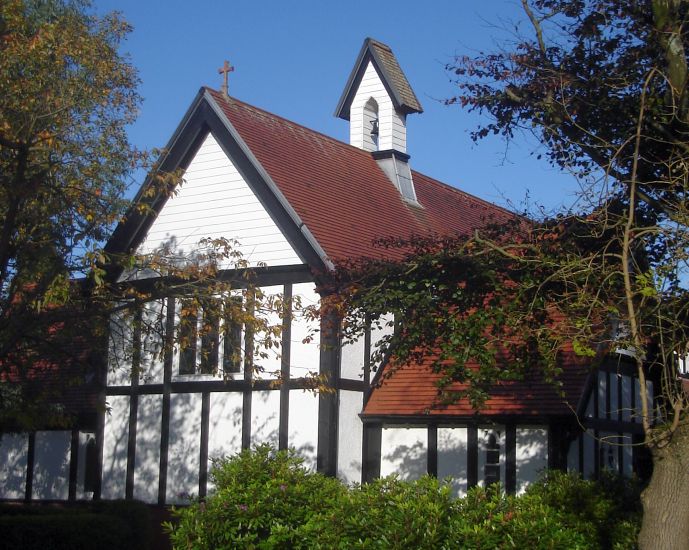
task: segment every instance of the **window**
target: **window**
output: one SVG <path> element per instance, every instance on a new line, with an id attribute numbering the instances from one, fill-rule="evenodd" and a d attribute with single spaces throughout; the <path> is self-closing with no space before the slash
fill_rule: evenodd
<path id="1" fill-rule="evenodd" d="M 236 320 L 236 315 L 234 310 L 241 306 L 241 298 L 235 298 L 226 302 L 225 305 L 223 324 L 223 370 L 224 374 L 237 373 L 241 372 L 242 354 L 242 327 L 241 323 Z"/>
<path id="2" fill-rule="evenodd" d="M 485 456 L 484 477 L 486 487 L 491 484 L 500 482 L 500 446 L 495 432 L 493 432 L 488 435 L 486 443 Z"/>
<path id="3" fill-rule="evenodd" d="M 182 300 L 180 313 L 179 336 L 180 355 L 179 360 L 179 374 L 196 374 L 196 359 L 198 320 L 198 307 L 192 300 Z"/>
<path id="4" fill-rule="evenodd" d="M 232 298 L 228 300 L 210 299 L 196 301 L 190 300 L 180 300 L 180 318 L 178 331 L 179 345 L 179 366 L 178 371 L 180 375 L 191 375 L 195 374 L 216 375 L 221 367 L 224 374 L 241 373 L 242 355 L 242 324 L 236 320 L 241 303 L 241 298 Z"/>

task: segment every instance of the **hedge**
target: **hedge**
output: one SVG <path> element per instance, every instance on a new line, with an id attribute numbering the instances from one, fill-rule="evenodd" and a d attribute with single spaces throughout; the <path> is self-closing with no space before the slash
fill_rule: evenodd
<path id="1" fill-rule="evenodd" d="M 12 505 L 8 504 L 0 506 L 0 539 L 2 547 L 32 550 L 102 550 L 106 549 L 121 550 L 146 550 L 150 547 L 151 529 L 149 510 L 145 504 L 134 501 L 102 501 L 61 507 L 42 505 Z"/>
<path id="2" fill-rule="evenodd" d="M 521 496 L 505 495 L 498 486 L 472 488 L 463 499 L 452 498 L 449 484 L 428 476 L 409 483 L 390 476 L 361 486 L 348 487 L 336 480 L 309 471 L 292 451 L 276 452 L 265 445 L 216 463 L 210 473 L 216 488 L 204 501 L 191 501 L 190 506 L 172 511 L 178 524 L 165 524 L 174 548 L 207 550 L 245 548 L 278 549 L 499 549 L 503 548 L 556 549 L 634 549 L 640 516 L 638 487 L 620 479 L 594 483 L 566 474 L 552 473 Z"/>

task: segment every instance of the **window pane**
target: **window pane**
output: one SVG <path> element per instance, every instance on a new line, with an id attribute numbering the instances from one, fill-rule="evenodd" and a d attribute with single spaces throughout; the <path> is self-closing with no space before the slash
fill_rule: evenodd
<path id="1" fill-rule="evenodd" d="M 217 371 L 218 361 L 219 333 L 220 317 L 219 310 L 220 304 L 217 300 L 212 302 L 210 301 L 204 303 L 201 339 L 201 347 L 200 370 L 202 374 L 213 374 Z"/>
<path id="2" fill-rule="evenodd" d="M 233 298 L 226 306 L 224 318 L 223 341 L 223 371 L 226 373 L 236 373 L 241 372 L 241 363 L 242 359 L 241 346 L 242 327 L 241 323 L 236 320 L 235 316 L 238 308 L 241 307 L 241 298 Z"/>
<path id="3" fill-rule="evenodd" d="M 196 355 L 197 333 L 198 309 L 195 303 L 188 301 L 181 301 L 179 336 L 180 342 L 179 374 L 195 374 L 196 370 Z"/>

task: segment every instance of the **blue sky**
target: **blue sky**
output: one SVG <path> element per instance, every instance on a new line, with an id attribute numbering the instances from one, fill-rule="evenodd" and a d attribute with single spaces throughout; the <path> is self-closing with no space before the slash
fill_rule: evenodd
<path id="1" fill-rule="evenodd" d="M 396 2 L 352 0 L 345 2 L 302 0 L 232 0 L 219 1 L 95 0 L 94 7 L 100 13 L 117 9 L 135 28 L 123 47 L 140 73 L 144 102 L 138 121 L 130 130 L 130 139 L 138 146 L 148 148 L 164 146 L 198 90 L 203 84 L 219 88 L 222 80 L 216 71 L 227 58 L 236 69 L 230 76 L 230 95 L 346 142 L 348 138 L 348 124 L 332 115 L 365 37 L 370 36 L 390 45 L 424 108 L 424 113 L 408 118 L 408 150 L 413 168 L 478 196 L 504 205 L 508 200 L 519 206 L 528 192 L 532 199 L 550 208 L 571 203 L 577 185 L 573 178 L 536 159 L 538 144 L 524 136 L 508 146 L 499 138 L 491 138 L 475 145 L 468 134 L 481 120 L 456 106 L 444 106 L 441 101 L 456 92 L 444 67 L 457 55 L 467 55 L 496 47 L 496 42 L 510 34 L 504 27 L 523 18 L 517 0 L 487 0 L 475 3 L 463 0 L 401 1 Z"/>

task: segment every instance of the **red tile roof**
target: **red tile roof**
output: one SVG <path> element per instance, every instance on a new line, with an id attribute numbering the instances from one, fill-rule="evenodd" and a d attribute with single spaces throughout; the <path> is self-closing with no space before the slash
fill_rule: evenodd
<path id="1" fill-rule="evenodd" d="M 331 260 L 383 256 L 383 250 L 372 245 L 375 240 L 385 237 L 406 237 L 417 235 L 466 233 L 492 219 L 498 221 L 505 220 L 512 215 L 508 211 L 414 171 L 413 178 L 420 207 L 406 202 L 369 153 L 232 98 L 227 99 L 219 92 L 208 89 L 209 93 L 302 220 Z"/>
<path id="2" fill-rule="evenodd" d="M 557 379 L 562 385 L 559 391 L 538 372 L 528 373 L 522 381 L 500 381 L 491 391 L 483 409 L 477 412 L 486 416 L 495 416 L 510 414 L 539 417 L 555 415 L 571 415 L 576 411 L 579 400 L 584 390 L 589 370 L 572 352 L 563 353 L 562 373 Z M 430 366 L 433 358 L 429 357 L 423 364 L 414 364 L 401 367 L 390 377 L 383 376 L 393 368 L 391 364 L 384 368 L 379 384 L 374 390 L 364 408 L 363 416 L 400 416 L 473 416 L 476 412 L 466 398 L 446 406 L 438 405 L 439 390 L 437 385 L 440 375 L 432 372 Z M 447 389 L 457 391 L 467 387 L 456 383 Z"/>
<path id="3" fill-rule="evenodd" d="M 406 202 L 369 153 L 232 98 L 226 98 L 217 91 L 207 90 L 331 260 L 402 255 L 402 250 L 390 251 L 374 246 L 374 241 L 381 238 L 436 234 L 442 235 L 465 234 L 489 221 L 505 221 L 514 214 L 417 172 L 412 173 L 419 206 Z M 588 370 L 576 364 L 571 354 L 561 378 L 566 399 L 537 373 L 520 382 L 502 382 L 493 390 L 482 413 L 486 415 L 516 414 L 538 416 L 571 414 L 583 390 Z M 440 408 L 434 407 L 438 393 L 437 382 L 440 376 L 431 372 L 429 358 L 424 364 L 407 366 L 400 369 L 373 391 L 364 410 L 364 416 L 399 416 L 432 415 L 470 416 L 476 413 L 466 400 Z"/>

